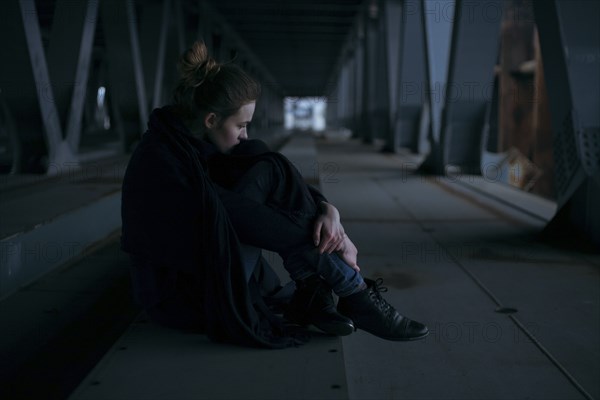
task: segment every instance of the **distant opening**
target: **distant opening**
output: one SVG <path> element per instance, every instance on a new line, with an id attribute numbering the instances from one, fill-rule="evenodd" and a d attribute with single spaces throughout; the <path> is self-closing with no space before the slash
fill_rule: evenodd
<path id="1" fill-rule="evenodd" d="M 97 126 L 101 127 L 105 130 L 109 130 L 111 126 L 110 121 L 110 117 L 106 105 L 106 89 L 104 86 L 100 86 L 97 91 L 96 102 L 95 115 L 94 115 Z"/>
<path id="2" fill-rule="evenodd" d="M 294 129 L 320 131 L 326 130 L 326 98 L 320 97 L 285 97 L 284 102 L 285 118 L 284 123 L 286 129 Z"/>

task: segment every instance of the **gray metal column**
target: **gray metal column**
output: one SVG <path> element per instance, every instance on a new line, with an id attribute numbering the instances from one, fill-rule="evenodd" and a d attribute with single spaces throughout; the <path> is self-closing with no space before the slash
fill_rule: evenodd
<path id="1" fill-rule="evenodd" d="M 79 138 L 81 121 L 95 22 L 97 3 L 88 2 L 72 5 L 60 0 L 56 5 L 54 28 L 50 38 L 49 58 L 44 50 L 36 7 L 32 0 L 13 0 L 4 4 L 0 23 L 4 29 L 0 44 L 4 62 L 0 66 L 0 84 L 6 104 L 4 108 L 5 119 L 12 121 L 3 125 L 17 131 L 8 135 L 18 141 L 12 147 L 21 153 L 14 156 L 13 172 L 46 172 L 52 174 L 60 173 L 65 163 L 76 164 L 76 158 L 74 154 Z M 62 118 L 68 134 L 64 140 Z M 61 40 L 65 40 L 64 47 L 60 47 Z"/>
<path id="2" fill-rule="evenodd" d="M 185 51 L 187 47 L 185 35 L 185 28 L 183 12 L 182 7 L 181 0 L 174 0 L 173 5 L 173 17 L 174 27 L 176 32 L 177 42 L 178 46 L 177 46 L 179 54 L 181 54 Z"/>
<path id="3" fill-rule="evenodd" d="M 266 97 L 262 95 L 260 100 L 265 99 L 267 103 L 267 126 L 269 130 L 271 130 L 276 127 L 278 127 L 278 121 L 277 123 L 278 114 L 279 110 L 278 109 L 280 105 L 278 103 L 277 98 L 271 91 L 267 91 L 268 95 Z"/>
<path id="4" fill-rule="evenodd" d="M 600 14 L 600 3 L 593 1 L 534 1 L 534 11 L 539 33 L 547 90 L 550 102 L 551 118 L 555 145 L 554 150 L 555 172 L 559 212 L 549 227 L 549 231 L 564 232 L 572 232 L 567 226 L 574 225 L 590 236 L 596 244 L 600 243 L 600 212 L 597 205 L 600 201 L 600 116 L 598 112 L 600 108 L 600 32 L 597 19 Z"/>
<path id="5" fill-rule="evenodd" d="M 18 172 L 17 167 L 21 166 L 21 158 L 22 152 L 15 121 L 8 107 L 8 105 L 3 95 L 2 88 L 0 88 L 0 136 L 6 136 L 6 144 L 8 148 L 6 152 L 10 154 L 8 159 L 2 161 L 7 163 L 10 161 L 9 174 L 15 174 Z"/>
<path id="6" fill-rule="evenodd" d="M 422 5 L 422 12 L 426 49 L 427 81 L 425 90 L 429 106 L 430 118 L 429 137 L 430 151 L 420 170 L 425 173 L 444 174 L 443 156 L 440 144 L 442 114 L 446 85 L 450 47 L 450 41 L 454 18 L 454 0 L 423 0 Z"/>
<path id="7" fill-rule="evenodd" d="M 253 124 L 262 130 L 266 130 L 268 128 L 269 108 L 268 95 L 264 97 L 268 100 L 262 99 L 256 105 L 253 121 L 255 119 L 257 120 Z"/>
<path id="8" fill-rule="evenodd" d="M 199 7 L 198 5 L 199 12 L 199 24 L 197 32 L 197 38 L 202 39 L 207 47 L 210 55 L 213 51 L 212 40 L 212 20 L 210 17 L 209 10 L 205 6 L 206 3 L 205 0 L 199 0 Z"/>
<path id="9" fill-rule="evenodd" d="M 273 126 L 271 113 L 273 112 L 272 107 L 272 99 L 271 92 L 272 91 L 268 90 L 267 91 L 262 93 L 259 102 L 263 104 L 265 111 L 265 119 L 264 123 L 265 127 L 267 130 L 271 128 Z"/>
<path id="10" fill-rule="evenodd" d="M 572 87 L 570 83 L 568 54 L 569 48 L 562 31 L 566 28 L 559 14 L 558 4 L 554 0 L 543 4 L 534 2 L 535 17 L 539 32 L 541 50 L 544 63 L 544 71 L 551 112 L 552 126 L 555 143 L 554 156 L 556 177 L 557 199 L 559 206 L 564 205 L 578 187 L 583 183 L 585 176 L 577 151 L 574 115 L 577 111 L 574 104 Z"/>
<path id="11" fill-rule="evenodd" d="M 423 115 L 424 105 L 427 100 L 425 93 L 427 82 L 425 53 L 426 49 L 424 38 L 424 33 L 422 10 L 419 0 L 405 0 L 402 5 L 401 20 L 400 25 L 401 29 L 400 36 L 401 41 L 399 53 L 399 76 L 398 80 L 399 90 L 399 96 L 397 100 L 396 118 L 394 126 L 397 133 L 398 146 L 407 148 L 415 153 L 419 153 L 419 140 L 426 142 L 426 137 L 419 138 L 421 116 L 426 124 L 430 123 L 428 116 Z"/>
<path id="12" fill-rule="evenodd" d="M 383 31 L 384 59 L 382 64 L 385 68 L 385 75 L 382 77 L 386 80 L 385 89 L 387 96 L 387 117 L 384 122 L 387 126 L 385 128 L 385 144 L 381 151 L 388 152 L 396 152 L 398 145 L 396 126 L 396 116 L 399 84 L 398 86 L 402 19 L 402 10 L 400 0 L 385 0 L 383 3 L 383 19 L 382 23 Z"/>
<path id="13" fill-rule="evenodd" d="M 3 129 L 7 130 L 7 136 L 18 141 L 11 146 L 13 153 L 11 171 L 16 172 L 40 172 L 41 158 L 46 151 L 46 146 L 43 134 L 43 123 L 38 98 L 41 93 L 37 90 L 33 77 L 33 70 L 24 28 L 24 20 L 19 1 L 12 0 L 4 3 L 0 15 L 0 23 L 3 33 L 0 37 L 0 52 L 3 62 L 0 63 L 0 87 L 2 99 L 2 122 Z"/>
<path id="14" fill-rule="evenodd" d="M 349 102 L 349 92 L 348 88 L 349 84 L 348 71 L 349 66 L 348 63 L 347 58 L 344 54 L 342 67 L 339 76 L 338 85 L 339 89 L 338 98 L 338 104 L 339 126 L 346 128 L 347 126 Z"/>
<path id="15" fill-rule="evenodd" d="M 336 98 L 335 107 L 335 114 L 334 112 L 335 117 L 334 124 L 335 128 L 340 128 L 342 125 L 342 121 L 343 117 L 342 112 L 343 92 L 342 81 L 342 74 L 341 69 L 337 77 L 335 92 L 335 100 Z"/>
<path id="16" fill-rule="evenodd" d="M 493 91 L 494 67 L 497 59 L 500 23 L 502 16 L 502 0 L 488 0 L 484 3 L 475 3 L 467 0 L 456 0 L 451 49 L 447 82 L 444 97 L 444 109 L 441 129 L 440 146 L 442 150 L 442 162 L 445 167 L 449 165 L 459 167 L 461 171 L 471 174 L 480 174 L 480 156 L 481 138 L 485 112 Z"/>
<path id="17" fill-rule="evenodd" d="M 374 138 L 373 125 L 373 119 L 376 107 L 375 103 L 377 94 L 376 89 L 377 31 L 377 26 L 376 1 L 371 1 L 364 11 L 363 71 L 362 95 L 361 136 L 364 143 L 372 143 Z"/>
<path id="18" fill-rule="evenodd" d="M 573 116 L 573 121 L 576 137 L 577 149 L 582 166 L 586 174 L 600 184 L 600 111 L 600 38 L 600 28 L 598 22 L 600 15 L 600 3 L 578 0 L 566 2 L 558 0 L 557 5 L 565 46 L 568 50 L 567 65 L 568 75 L 574 111 Z"/>
<path id="19" fill-rule="evenodd" d="M 182 14 L 177 11 L 180 0 L 171 0 L 171 5 L 170 18 L 167 30 L 166 40 L 165 57 L 164 72 L 162 80 L 162 95 L 163 103 L 171 102 L 172 94 L 179 77 L 179 72 L 177 68 L 177 63 L 181 55 L 185 49 L 180 48 L 185 44 L 181 43 L 179 30 L 180 30 L 181 23 L 179 19 L 176 18 Z"/>
<path id="20" fill-rule="evenodd" d="M 337 102 L 339 97 L 337 84 L 332 90 L 328 99 L 329 103 L 327 110 L 327 124 L 329 128 L 338 128 L 339 125 L 338 120 L 338 106 Z"/>
<path id="21" fill-rule="evenodd" d="M 284 101 L 282 97 L 271 91 L 271 96 L 269 112 L 270 121 L 270 126 L 279 130 L 283 127 L 284 114 L 283 101 Z"/>
<path id="22" fill-rule="evenodd" d="M 46 130 L 46 124 L 50 121 L 46 117 L 47 107 L 52 104 L 51 90 L 39 28 L 34 1 L 25 3 L 15 0 L 4 2 L 0 16 L 0 24 L 4 33 L 0 36 L 0 52 L 3 61 L 0 65 L 0 87 L 5 104 L 5 120 L 3 124 L 6 129 L 10 129 L 9 120 L 14 121 L 13 127 L 16 131 L 7 135 L 17 139 L 19 143 L 16 149 L 21 154 L 13 157 L 13 172 L 43 172 L 45 168 L 43 157 L 51 147 L 56 147 L 62 138 L 58 116 L 54 113 L 54 123 L 50 130 Z M 28 23 L 32 24 L 38 35 L 34 48 L 30 48 L 31 36 L 31 28 L 25 28 Z M 40 72 L 40 63 L 43 63 L 44 72 Z M 45 82 L 41 74 L 46 76 Z"/>
<path id="23" fill-rule="evenodd" d="M 273 103 L 274 105 L 274 109 L 273 113 L 275 122 L 275 126 L 280 129 L 283 128 L 284 124 L 285 111 L 284 108 L 284 99 L 281 95 L 274 93 L 273 95 L 275 99 Z"/>
<path id="24" fill-rule="evenodd" d="M 164 103 L 163 92 L 165 65 L 165 58 L 169 29 L 169 25 L 171 18 L 171 0 L 162 0 L 162 2 L 156 3 L 150 3 L 145 5 L 140 16 L 140 48 L 142 63 L 144 66 L 144 76 L 145 90 L 147 94 L 148 107 L 151 110 Z"/>
<path id="25" fill-rule="evenodd" d="M 62 129 L 59 117 L 56 110 L 52 84 L 50 78 L 38 20 L 37 11 L 33 0 L 21 0 L 19 3 L 21 9 L 26 41 L 30 56 L 33 73 L 34 82 L 39 93 L 37 97 L 43 118 L 43 124 L 48 152 L 49 163 L 55 159 L 62 142 Z"/>
<path id="26" fill-rule="evenodd" d="M 346 127 L 352 131 L 356 130 L 355 129 L 356 119 L 356 99 L 357 95 L 356 80 L 356 49 L 351 45 L 349 49 L 348 68 L 348 112 L 347 110 L 348 115 L 346 125 Z"/>
<path id="27" fill-rule="evenodd" d="M 335 86 L 331 92 L 328 99 L 327 116 L 327 126 L 330 128 L 339 128 L 340 124 L 339 119 L 339 76 L 336 82 Z"/>
<path id="28" fill-rule="evenodd" d="M 354 85 L 355 89 L 354 106 L 354 124 L 352 136 L 354 139 L 362 136 L 364 124 L 363 125 L 364 95 L 364 88 L 363 84 L 364 76 L 364 32 L 362 28 L 362 24 L 359 24 L 355 41 L 355 68 L 354 79 L 355 77 Z"/>
<path id="29" fill-rule="evenodd" d="M 82 128 L 82 120 L 87 88 L 98 10 L 98 2 L 92 0 L 77 2 L 73 2 L 69 0 L 61 0 L 56 3 L 48 51 L 48 67 L 53 89 L 56 110 L 61 121 L 68 145 L 63 147 L 67 154 L 57 156 L 52 162 L 56 162 L 60 159 L 75 161 L 78 150 Z"/>
<path id="30" fill-rule="evenodd" d="M 108 94 L 112 100 L 113 118 L 116 122 L 116 127 L 122 142 L 124 151 L 129 151 L 132 143 L 137 140 L 144 131 L 148 117 L 148 107 L 139 44 L 135 12 L 133 0 L 103 0 L 101 6 L 103 27 L 106 43 L 109 71 L 109 81 Z"/>
<path id="31" fill-rule="evenodd" d="M 351 129 L 352 124 L 353 120 L 354 88 L 354 77 L 353 52 L 348 48 L 346 57 L 345 82 L 346 92 L 345 105 L 344 128 Z"/>
<path id="32" fill-rule="evenodd" d="M 373 66 L 374 78 L 372 104 L 374 108 L 371 118 L 371 125 L 373 134 L 373 138 L 386 139 L 390 133 L 390 116 L 389 93 L 390 90 L 388 73 L 394 73 L 389 70 L 387 62 L 387 51 L 385 11 L 385 7 L 384 0 L 379 0 L 377 10 L 375 42 L 375 57 Z"/>

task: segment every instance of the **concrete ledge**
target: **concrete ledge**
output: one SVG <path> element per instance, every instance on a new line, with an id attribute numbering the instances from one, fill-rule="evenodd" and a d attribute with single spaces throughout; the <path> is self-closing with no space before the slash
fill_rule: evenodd
<path id="1" fill-rule="evenodd" d="M 54 176 L 13 175 L 1 177 L 0 184 L 2 195 L 0 204 L 0 300 L 57 267 L 82 256 L 89 252 L 91 246 L 119 229 L 121 225 L 120 210 L 120 193 L 123 175 L 125 171 L 129 156 L 120 156 L 114 158 L 76 165 L 67 164 Z"/>
<path id="2" fill-rule="evenodd" d="M 0 300 L 1 300 L 55 268 L 85 253 L 94 243 L 107 237 L 121 226 L 120 210 L 121 192 L 117 190 L 88 205 L 64 214 L 44 224 L 39 224 L 29 231 L 13 235 L 0 241 Z"/>
<path id="3" fill-rule="evenodd" d="M 546 223 L 550 221 L 557 211 L 557 206 L 555 202 L 511 186 L 504 183 L 491 181 L 481 176 L 467 175 L 457 177 L 445 177 L 439 176 L 430 178 L 433 182 L 438 183 L 452 190 L 485 199 L 494 203 L 505 212 L 513 215 L 517 217 L 535 220 Z"/>
<path id="4" fill-rule="evenodd" d="M 134 303 L 130 293 L 129 258 L 119 248 L 119 231 L 97 244 L 79 260 L 55 269 L 37 281 L 0 302 L 0 360 L 0 399 L 48 398 L 61 399 L 69 395 L 130 325 L 140 311 Z"/>
<path id="5" fill-rule="evenodd" d="M 281 350 L 254 349 L 210 342 L 205 335 L 187 333 L 160 327 L 147 321 L 142 314 L 74 392 L 70 399 L 142 398 L 147 399 L 227 399 L 235 398 L 258 399 L 344 399 L 348 397 L 343 355 L 340 338 L 315 333 L 309 343 L 301 347 Z M 318 184 L 311 174 L 310 167 L 316 165 L 316 152 L 314 138 L 293 135 L 281 150 L 300 170 L 308 181 Z M 279 256 L 270 252 L 264 252 L 265 257 L 284 282 L 289 279 Z"/>
<path id="6" fill-rule="evenodd" d="M 313 337 L 310 343 L 302 347 L 279 350 L 270 350 L 247 348 L 210 342 L 205 336 L 176 331 L 149 324 L 141 317 L 134 323 L 71 396 L 72 400 L 117 398 L 122 399 L 279 399 L 345 399 L 347 395 L 343 358 L 340 341 L 335 338 L 324 336 Z"/>

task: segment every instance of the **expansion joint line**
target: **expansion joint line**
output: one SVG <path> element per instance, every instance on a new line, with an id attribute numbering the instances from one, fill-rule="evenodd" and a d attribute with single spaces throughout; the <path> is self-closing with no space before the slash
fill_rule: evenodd
<path id="1" fill-rule="evenodd" d="M 426 228 L 421 222 L 408 208 L 404 206 L 398 198 L 391 193 L 387 189 L 377 178 L 372 178 L 406 213 L 413 222 L 420 227 L 423 232 L 427 233 L 440 249 L 448 256 L 450 260 L 464 272 L 499 308 L 504 307 L 503 303 L 500 300 L 485 284 L 456 257 L 430 232 Z M 511 320 L 531 341 L 546 357 L 565 377 L 587 400 L 596 400 L 576 379 L 550 352 L 520 320 L 515 315 L 508 315 Z"/>

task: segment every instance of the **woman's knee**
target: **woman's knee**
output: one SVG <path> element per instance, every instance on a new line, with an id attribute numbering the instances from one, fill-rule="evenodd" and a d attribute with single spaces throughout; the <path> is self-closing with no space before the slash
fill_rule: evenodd
<path id="1" fill-rule="evenodd" d="M 241 177 L 238 182 L 234 185 L 233 190 L 238 193 L 242 194 L 253 199 L 264 203 L 268 196 L 278 187 L 278 173 L 277 169 L 273 163 L 263 160 L 256 163 L 245 173 Z"/>

